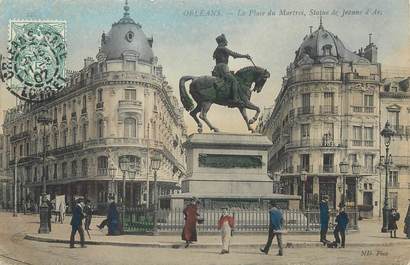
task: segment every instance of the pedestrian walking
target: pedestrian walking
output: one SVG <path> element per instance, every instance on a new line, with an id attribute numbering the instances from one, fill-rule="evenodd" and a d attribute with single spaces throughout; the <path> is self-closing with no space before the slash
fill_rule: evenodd
<path id="1" fill-rule="evenodd" d="M 344 208 L 346 206 L 342 205 L 339 205 L 339 212 L 337 216 L 336 217 L 335 222 L 337 223 L 334 229 L 334 233 L 335 241 L 337 247 L 345 248 L 345 234 L 349 220 Z"/>
<path id="2" fill-rule="evenodd" d="M 189 247 L 189 246 L 192 242 L 197 241 L 197 236 L 196 225 L 198 221 L 199 214 L 198 211 L 199 201 L 194 198 L 193 198 L 190 203 L 191 204 L 187 205 L 183 211 L 185 222 L 185 223 L 182 234 L 182 240 L 185 240 L 186 242 L 185 248 Z"/>
<path id="3" fill-rule="evenodd" d="M 397 222 L 400 218 L 400 214 L 397 211 L 397 209 L 393 208 L 390 211 L 390 212 L 388 220 L 388 229 L 390 232 L 390 237 L 393 238 L 397 238 L 396 233 L 397 228 L 398 230 Z"/>
<path id="4" fill-rule="evenodd" d="M 327 233 L 328 231 L 329 217 L 328 196 L 327 195 L 324 195 L 319 205 L 320 213 L 320 242 L 321 242 L 325 245 L 329 242 L 326 238 Z"/>
<path id="5" fill-rule="evenodd" d="M 80 236 L 80 241 L 81 247 L 85 247 L 85 242 L 83 226 L 84 213 L 83 212 L 84 205 L 83 200 L 82 198 L 78 198 L 77 201 L 76 205 L 73 207 L 72 212 L 72 218 L 70 223 L 72 227 L 70 238 L 70 248 L 74 248 L 74 241 L 76 233 L 78 232 Z"/>
<path id="6" fill-rule="evenodd" d="M 63 224 L 65 217 L 66 207 L 65 203 L 60 203 L 59 208 L 59 221 L 62 225 Z"/>
<path id="7" fill-rule="evenodd" d="M 219 220 L 218 223 L 218 230 L 219 228 L 221 232 L 222 244 L 222 249 L 220 254 L 224 254 L 229 253 L 230 241 L 233 234 L 234 224 L 234 218 L 230 215 L 228 213 L 227 209 L 225 208 L 224 207 L 222 215 Z"/>
<path id="8" fill-rule="evenodd" d="M 409 204 L 408 208 L 404 222 L 404 233 L 405 233 L 407 238 L 410 239 L 410 206 Z"/>
<path id="9" fill-rule="evenodd" d="M 92 208 L 91 201 L 87 199 L 85 202 L 84 211 L 85 217 L 85 221 L 84 226 L 85 230 L 91 230 L 90 227 L 91 222 L 92 218 Z"/>
<path id="10" fill-rule="evenodd" d="M 284 222 L 282 213 L 277 207 L 275 202 L 271 202 L 271 207 L 269 211 L 270 220 L 269 225 L 268 239 L 266 244 L 265 247 L 260 249 L 261 252 L 267 255 L 271 247 L 273 238 L 276 236 L 279 249 L 279 253 L 276 255 L 281 256 L 283 256 L 282 236 L 283 232 L 283 222 Z"/>

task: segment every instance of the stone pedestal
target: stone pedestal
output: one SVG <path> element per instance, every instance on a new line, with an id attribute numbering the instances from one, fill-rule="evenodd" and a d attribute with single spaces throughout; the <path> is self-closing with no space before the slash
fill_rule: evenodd
<path id="1" fill-rule="evenodd" d="M 200 199 L 211 207 L 230 206 L 238 205 L 238 207 L 258 207 L 255 205 L 267 204 L 271 200 L 276 200 L 285 202 L 287 207 L 290 205 L 289 200 L 299 200 L 299 196 L 276 194 L 273 193 L 273 181 L 267 176 L 268 150 L 273 144 L 266 136 L 254 134 L 208 133 L 210 134 L 192 134 L 184 144 L 187 155 L 187 175 L 182 181 L 182 194 L 171 195 L 171 207 L 182 207 L 182 201 L 194 197 Z"/>

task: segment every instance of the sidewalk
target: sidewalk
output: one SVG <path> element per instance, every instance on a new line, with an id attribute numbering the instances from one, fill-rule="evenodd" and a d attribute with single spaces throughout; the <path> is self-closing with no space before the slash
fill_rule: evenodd
<path id="1" fill-rule="evenodd" d="M 90 234 L 91 239 L 85 234 L 86 240 L 86 244 L 137 247 L 168 248 L 184 248 L 184 243 L 179 235 L 161 235 L 157 236 L 143 235 L 132 235 L 106 236 L 107 230 L 100 230 L 95 226 L 102 221 L 103 217 L 93 217 Z M 400 227 L 396 235 L 400 238 L 392 239 L 388 233 L 380 233 L 381 224 L 376 220 L 366 220 L 359 222 L 360 231 L 346 235 L 346 247 L 352 247 L 389 246 L 403 244 L 410 244 L 410 239 L 406 239 Z M 37 234 L 39 215 L 28 215 L 23 217 L 26 222 L 29 223 L 25 239 L 44 242 L 59 243 L 69 244 L 69 238 L 71 230 L 70 221 L 70 216 L 67 217 L 64 224 L 52 223 L 52 232 L 48 234 Z M 318 247 L 323 246 L 319 241 L 319 233 L 315 234 L 290 234 L 283 235 L 284 245 L 288 248 L 295 248 Z M 265 244 L 267 239 L 267 234 L 234 234 L 231 246 L 236 247 L 258 248 Z M 221 244 L 220 236 L 216 235 L 204 235 L 200 233 L 198 236 L 198 241 L 189 247 L 196 248 L 219 248 Z M 333 240 L 333 234 L 328 234 L 328 239 Z"/>

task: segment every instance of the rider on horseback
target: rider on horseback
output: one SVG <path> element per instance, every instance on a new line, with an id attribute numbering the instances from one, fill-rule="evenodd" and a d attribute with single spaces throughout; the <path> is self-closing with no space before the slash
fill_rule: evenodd
<path id="1" fill-rule="evenodd" d="M 244 103 L 241 98 L 239 92 L 238 82 L 235 77 L 230 71 L 228 67 L 228 60 L 230 55 L 234 58 L 244 58 L 251 59 L 250 55 L 243 55 L 232 51 L 226 47 L 228 43 L 224 34 L 220 34 L 216 39 L 218 46 L 213 53 L 213 57 L 216 61 L 216 65 L 213 70 L 212 73 L 213 76 L 224 79 L 229 85 L 230 83 L 231 93 L 231 106 L 244 105 Z"/>

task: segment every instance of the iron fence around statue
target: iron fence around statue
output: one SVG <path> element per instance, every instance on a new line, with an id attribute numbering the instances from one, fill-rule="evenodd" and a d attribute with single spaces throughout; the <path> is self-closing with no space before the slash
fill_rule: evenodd
<path id="1" fill-rule="evenodd" d="M 235 218 L 235 232 L 268 232 L 269 214 L 268 209 L 231 209 L 230 214 Z M 284 229 L 291 233 L 294 232 L 319 232 L 320 228 L 320 214 L 318 210 L 307 210 L 304 212 L 297 209 L 283 210 L 284 225 Z M 144 233 L 152 231 L 154 226 L 153 221 L 154 210 L 143 208 L 126 208 L 123 228 L 125 233 Z M 183 209 L 160 209 L 157 213 L 158 227 L 160 232 L 170 232 L 181 233 L 185 222 L 183 213 Z M 200 219 L 204 219 L 202 223 L 197 225 L 198 232 L 210 232 L 208 233 L 218 232 L 218 221 L 222 214 L 222 210 L 218 209 L 200 209 Z M 353 210 L 346 212 L 349 218 L 348 230 L 358 230 L 358 212 Z M 329 212 L 329 230 L 333 230 L 335 222 L 336 212 Z"/>

